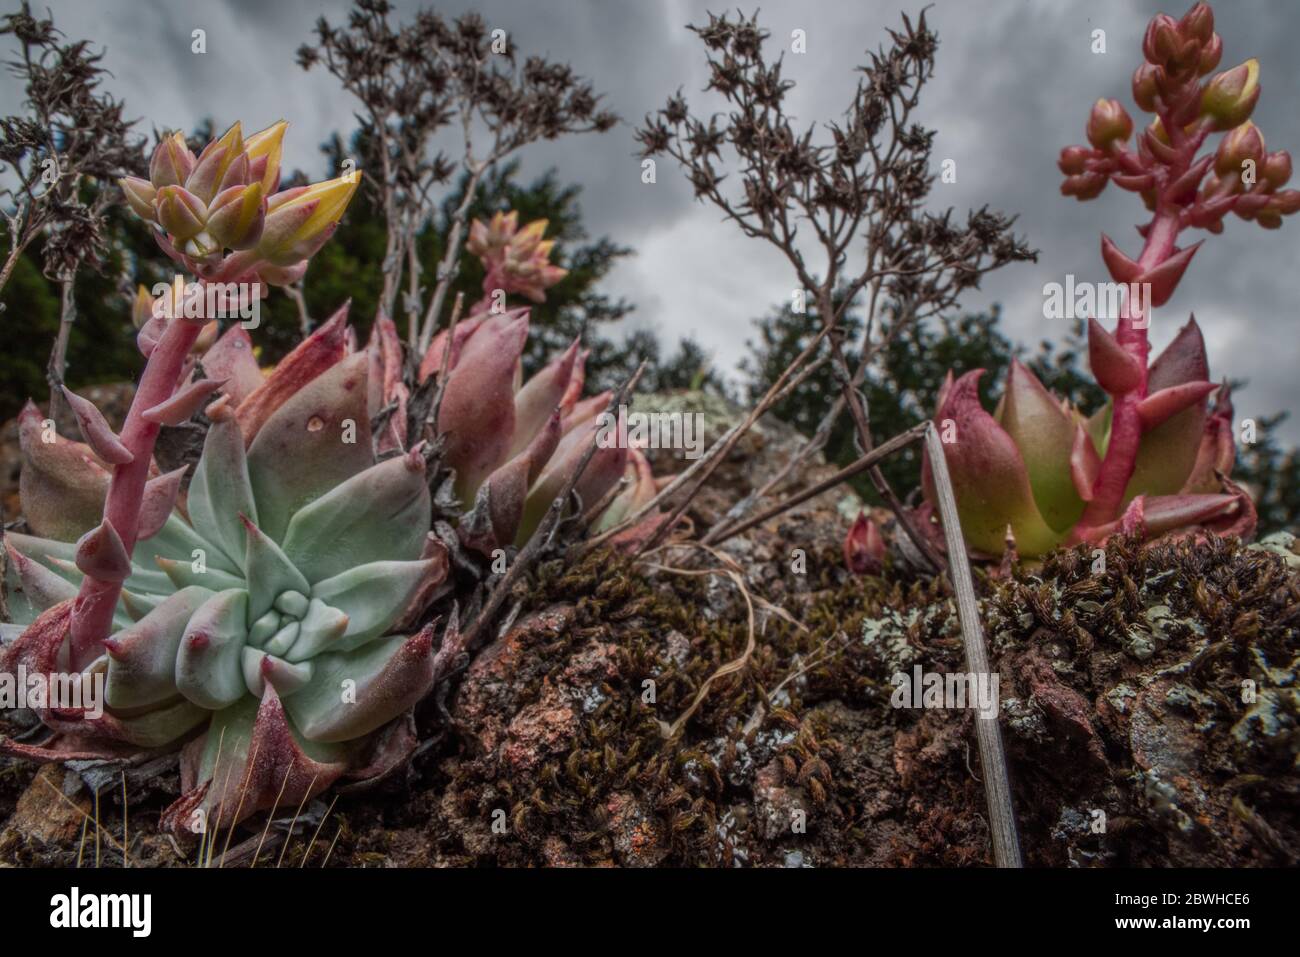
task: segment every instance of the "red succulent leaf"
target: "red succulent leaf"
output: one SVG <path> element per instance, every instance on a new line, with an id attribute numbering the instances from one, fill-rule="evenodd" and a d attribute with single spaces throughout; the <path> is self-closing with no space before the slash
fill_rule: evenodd
<path id="1" fill-rule="evenodd" d="M 46 416 L 36 405 L 29 401 L 19 416 L 19 436 L 23 462 L 19 477 L 20 496 L 28 526 L 37 535 L 67 541 L 74 540 L 98 522 L 102 514 L 110 477 L 106 464 L 97 458 L 89 446 L 64 438 L 46 426 Z"/>
<path id="2" fill-rule="evenodd" d="M 1202 241 L 1178 251 L 1150 270 L 1142 274 L 1137 281 L 1146 284 L 1150 284 L 1150 307 L 1162 307 L 1171 297 Z"/>
<path id="3" fill-rule="evenodd" d="M 1207 396 L 1218 388 L 1214 383 L 1191 381 L 1168 387 L 1150 394 L 1138 404 L 1137 411 L 1144 430 L 1154 429 L 1176 414 L 1198 403 L 1202 403 Z"/>
<path id="4" fill-rule="evenodd" d="M 1121 283 L 1132 283 L 1137 281 L 1142 271 L 1138 263 L 1126 256 L 1104 232 L 1101 237 L 1101 250 L 1103 259 L 1114 280 Z"/>
<path id="5" fill-rule="evenodd" d="M 877 574 L 882 570 L 885 553 L 885 543 L 875 522 L 870 519 L 864 509 L 860 510 L 843 543 L 843 552 L 845 564 L 849 571 L 856 575 Z"/>
<path id="6" fill-rule="evenodd" d="M 1077 422 L 1070 457 L 1070 473 L 1076 492 L 1084 502 L 1091 501 L 1095 484 L 1100 468 L 1101 461 L 1091 438 L 1083 424 Z"/>
<path id="7" fill-rule="evenodd" d="M 264 424 L 277 409 L 309 383 L 345 358 L 345 334 L 349 304 L 345 303 L 334 315 L 305 339 L 277 365 L 275 370 L 267 379 L 240 402 L 236 414 L 246 446 L 250 446 Z"/>
<path id="8" fill-rule="evenodd" d="M 1089 363 L 1094 376 L 1101 387 L 1110 395 L 1119 395 L 1136 389 L 1141 383 L 1143 371 L 1139 360 L 1122 347 L 1112 334 L 1094 319 L 1090 318 L 1088 322 Z"/>
<path id="9" fill-rule="evenodd" d="M 185 782 L 190 788 L 162 813 L 162 827 L 174 833 L 192 831 L 197 821 L 209 828 L 231 827 L 262 810 L 297 806 L 326 789 L 347 770 L 347 762 L 340 756 L 311 757 L 299 742 L 285 714 L 284 707 L 274 687 L 268 684 L 250 726 L 244 714 L 232 715 L 223 736 L 216 718 L 206 734 L 205 753 L 214 755 L 199 767 L 206 780 Z M 246 708 L 243 704 L 227 710 L 232 712 Z"/>
<path id="10" fill-rule="evenodd" d="M 263 377 L 254 355 L 252 341 L 242 324 L 235 323 L 204 353 L 201 360 L 204 371 L 208 376 L 224 383 L 221 390 L 237 406 L 250 394 L 263 384 Z"/>

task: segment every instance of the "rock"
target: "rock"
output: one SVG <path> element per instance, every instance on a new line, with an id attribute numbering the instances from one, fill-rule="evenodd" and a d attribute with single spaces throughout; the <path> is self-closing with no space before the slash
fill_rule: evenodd
<path id="1" fill-rule="evenodd" d="M 20 796 L 13 814 L 6 823 L 5 830 L 23 840 L 58 846 L 67 846 L 75 843 L 81 833 L 84 821 L 89 817 L 93 819 L 93 803 L 76 774 L 67 771 L 55 765 L 46 765 L 39 770 L 29 787 Z M 5 843 L 5 838 L 0 836 L 0 844 Z M 93 834 L 93 823 L 89 828 Z"/>

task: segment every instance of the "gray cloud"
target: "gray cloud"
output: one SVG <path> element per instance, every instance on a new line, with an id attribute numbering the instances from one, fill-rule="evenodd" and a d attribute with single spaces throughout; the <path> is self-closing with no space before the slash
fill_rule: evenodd
<path id="1" fill-rule="evenodd" d="M 1042 286 L 1072 273 L 1081 278 L 1102 279 L 1097 237 L 1103 229 L 1132 253 L 1141 245 L 1131 226 L 1144 212 L 1136 197 L 1113 189 L 1084 205 L 1059 196 L 1055 158 L 1061 146 L 1081 141 L 1089 105 L 1100 95 L 1129 101 L 1128 78 L 1138 59 L 1142 30 L 1159 3 L 1113 0 L 1083 4 L 938 0 L 928 15 L 941 36 L 938 70 L 923 105 L 923 122 L 938 129 L 936 156 L 957 161 L 958 183 L 936 187 L 935 206 L 991 206 L 1020 215 L 1019 227 L 1041 252 L 1039 263 L 1013 266 L 991 277 L 963 303 L 971 311 L 1002 302 L 1009 334 L 1027 344 L 1062 332 L 1042 316 Z M 792 281 L 778 254 L 722 223 L 714 209 L 695 203 L 677 171 L 661 162 L 656 185 L 641 184 L 632 127 L 680 86 L 695 105 L 707 106 L 701 46 L 684 25 L 707 19 L 706 0 L 438 3 L 448 16 L 471 8 L 508 30 L 521 49 L 565 60 L 591 79 L 626 123 L 605 136 L 574 137 L 540 146 L 524 156 L 526 174 L 553 167 L 584 188 L 583 204 L 591 230 L 634 247 L 638 254 L 610 277 L 610 292 L 628 297 L 638 308 L 626 325 L 652 327 L 667 339 L 691 333 L 725 366 L 741 357 L 752 319 L 789 296 Z M 331 131 L 353 129 L 355 104 L 319 70 L 306 75 L 293 64 L 293 53 L 322 13 L 337 23 L 347 10 L 345 0 L 227 0 L 223 3 L 181 0 L 46 0 L 62 29 L 106 46 L 112 88 L 147 125 L 184 126 L 207 114 L 221 121 L 238 116 L 254 129 L 284 116 L 293 122 L 288 151 L 302 166 L 314 166 L 316 145 Z M 1292 406 L 1300 339 L 1289 327 L 1295 317 L 1296 223 L 1273 234 L 1234 219 L 1201 250 L 1174 300 L 1157 314 L 1152 336 L 1159 349 L 1193 309 L 1207 334 L 1214 374 L 1251 379 L 1237 401 L 1240 416 L 1263 415 Z M 796 27 L 807 31 L 808 54 L 786 56 L 796 114 L 808 122 L 837 118 L 855 82 L 854 69 L 898 21 L 899 1 L 764 0 L 763 23 L 782 44 Z M 1264 93 L 1256 118 L 1272 148 L 1300 149 L 1300 62 L 1291 49 L 1300 6 L 1218 3 L 1217 21 L 1225 42 L 1225 65 L 1256 55 L 1262 60 Z M 0 87 L 0 110 L 13 110 L 19 93 L 11 82 Z M 190 53 L 191 30 L 207 30 L 207 55 Z M 1090 52 L 1092 30 L 1106 30 L 1107 54 Z M 406 0 L 397 6 L 407 13 L 419 4 Z M 1287 433 L 1300 441 L 1300 420 Z"/>

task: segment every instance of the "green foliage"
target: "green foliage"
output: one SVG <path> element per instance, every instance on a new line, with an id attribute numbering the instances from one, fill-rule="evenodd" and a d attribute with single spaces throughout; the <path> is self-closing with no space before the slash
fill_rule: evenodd
<path id="1" fill-rule="evenodd" d="M 933 414 L 939 389 L 949 368 L 959 372 L 982 367 L 988 371 L 981 383 L 984 400 L 991 405 L 991 395 L 1018 350 L 998 330 L 1000 312 L 996 306 L 991 313 L 941 319 L 938 323 L 909 323 L 898 326 L 894 317 L 887 318 L 879 336 L 886 343 L 881 360 L 870 368 L 862 392 L 868 404 L 873 434 L 878 440 L 894 436 Z M 748 399 L 755 402 L 798 354 L 810 343 L 820 325 L 818 316 L 794 314 L 788 306 L 757 322 L 758 338 L 750 341 L 750 357 L 742 362 Z M 839 386 L 827 362 L 775 408 L 775 415 L 811 436 L 839 394 Z M 913 446 L 884 462 L 881 468 L 893 487 L 903 496 L 919 485 L 920 452 Z M 846 465 L 858 457 L 852 421 L 846 411 L 831 428 L 823 453 L 834 464 Z M 860 339 L 861 320 L 848 309 L 841 321 L 848 342 Z M 856 479 L 855 489 L 872 501 L 878 500 L 867 477 Z M 846 348 L 845 357 L 854 369 L 860 360 L 860 352 Z M 822 353 L 829 353 L 829 345 L 823 344 Z"/>
<path id="2" fill-rule="evenodd" d="M 1257 425 L 1257 441 L 1249 445 L 1238 444 L 1238 455 L 1232 478 L 1244 484 L 1252 491 L 1259 517 L 1260 535 L 1275 531 L 1295 531 L 1300 524 L 1300 448 L 1283 449 L 1276 438 L 1275 430 L 1289 415 L 1284 412 L 1260 419 Z"/>
<path id="3" fill-rule="evenodd" d="M 0 332 L 6 345 L 0 352 L 0 422 L 14 417 L 29 396 L 41 403 L 49 397 L 45 368 L 59 328 L 60 298 L 59 287 L 42 273 L 42 245 L 37 241 L 20 255 L 8 284 L 0 293 Z M 102 271 L 80 270 L 74 289 L 76 318 L 68 349 L 67 383 L 74 391 L 86 385 L 135 378 L 142 363 L 134 344 L 129 300 L 115 284 L 115 278 L 122 272 L 127 250 L 112 240 Z M 115 209 L 111 214 L 107 232 L 114 241 L 126 233 L 124 218 Z M 0 246 L 7 247 L 7 234 L 0 239 Z"/>

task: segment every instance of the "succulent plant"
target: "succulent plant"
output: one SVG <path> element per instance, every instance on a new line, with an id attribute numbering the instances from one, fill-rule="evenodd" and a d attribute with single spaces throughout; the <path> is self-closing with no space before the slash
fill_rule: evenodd
<path id="1" fill-rule="evenodd" d="M 345 305 L 267 374 L 259 369 L 247 330 L 234 323 L 221 336 L 208 314 L 192 314 L 184 282 L 158 297 L 139 291 L 134 315 L 146 367 L 120 435 L 89 401 L 66 392 L 85 442 L 60 437 L 31 402 L 21 415 L 21 493 L 30 534 L 6 535 L 11 608 L 24 630 L 0 660 L 5 672 L 68 673 L 105 684 L 106 708 L 100 715 L 51 703 L 37 712 L 55 735 L 42 746 L 0 740 L 8 753 L 51 759 L 172 748 L 182 743 L 183 796 L 163 815 L 166 826 L 179 831 L 216 814 L 229 824 L 277 804 L 301 802 L 343 776 L 368 777 L 392 768 L 414 745 L 407 716 L 434 681 L 433 624 L 417 627 L 447 585 L 448 549 L 434 534 L 425 442 L 407 436 L 410 392 L 448 364 L 437 423 L 444 465 L 456 471 L 456 490 L 469 508 L 460 523 L 461 539 L 482 552 L 525 542 L 589 449 L 608 394 L 581 401 L 585 355 L 577 342 L 525 384 L 520 374 L 529 310 L 493 311 L 499 289 L 540 301 L 566 271 L 550 264 L 544 220 L 519 230 L 513 213 L 475 224 L 471 245 L 487 266 L 481 309 L 433 341 L 412 383 L 395 325 L 381 314 L 366 349 L 357 350 Z M 330 234 L 355 190 L 357 176 L 277 193 L 283 123 L 243 140 L 238 123 L 195 157 L 178 134 L 166 137 L 155 151 L 148 179 L 121 182 L 133 210 L 154 225 L 157 243 L 208 291 L 240 283 L 237 295 L 266 295 L 266 286 L 294 281 Z M 648 502 L 657 487 L 643 454 L 614 444 L 597 450 L 576 485 L 590 523 L 609 522 Z M 190 421 L 202 409 L 210 424 L 187 491 L 184 468 L 161 475 L 152 455 L 160 427 Z"/>
<path id="2" fill-rule="evenodd" d="M 1129 150 L 1134 123 L 1117 100 L 1098 100 L 1087 123 L 1088 146 L 1068 146 L 1061 152 L 1062 192 L 1083 201 L 1095 197 L 1110 183 L 1141 195 L 1153 217 L 1138 229 L 1146 244 L 1136 261 L 1103 234 L 1101 256 L 1114 281 L 1147 294 L 1126 297 L 1115 333 L 1089 319 L 1089 357 L 1093 374 L 1111 401 L 1090 419 L 1054 398 L 1025 366 L 1013 362 L 1004 397 L 992 416 L 981 408 L 977 391 L 980 369 L 945 383 L 936 413 L 966 539 L 975 551 L 1000 555 L 1010 539 L 1021 555 L 1038 556 L 1062 543 L 1097 542 L 1118 531 L 1149 536 L 1206 529 L 1246 536 L 1253 531 L 1256 513 L 1247 493 L 1228 478 L 1234 458 L 1231 405 L 1226 386 L 1220 388 L 1212 411 L 1206 401 L 1217 388 L 1210 380 L 1203 339 L 1193 318 L 1148 367 L 1150 310 L 1169 301 L 1200 243 L 1180 249 L 1177 237 L 1188 227 L 1220 232 L 1229 211 L 1269 229 L 1300 207 L 1300 190 L 1282 190 L 1292 171 L 1287 152 L 1264 152 L 1263 137 L 1248 119 L 1260 95 L 1258 63 L 1254 59 L 1202 82 L 1218 65 L 1223 49 L 1209 5 L 1197 2 L 1179 21 L 1162 14 L 1152 20 L 1143 42 L 1145 61 L 1133 76 L 1133 99 L 1155 118 Z M 922 478 L 929 509 L 936 499 L 927 459 Z M 1224 132 L 1216 153 L 1197 156 L 1209 135 Z"/>
<path id="3" fill-rule="evenodd" d="M 367 355 L 358 354 L 338 363 L 281 404 L 254 433 L 246 436 L 228 402 L 218 405 L 182 511 L 172 509 L 181 474 L 160 475 L 146 487 L 135 553 L 129 558 L 108 521 L 74 544 L 10 533 L 6 543 L 30 610 L 48 608 L 5 658 L 6 671 L 26 662 L 28 673 L 53 671 L 82 576 L 119 580 L 123 587 L 109 638 L 69 663 L 85 676 L 104 675 L 107 710 L 88 736 L 85 722 L 47 715 L 47 723 L 80 739 L 90 736 L 140 748 L 165 747 L 204 727 L 203 745 L 195 749 L 197 783 L 217 777 L 219 785 L 185 796 L 173 816 L 183 825 L 194 808 L 234 810 L 253 752 L 271 788 L 249 787 L 240 814 L 262 810 L 274 801 L 287 774 L 290 784 L 281 800 L 321 790 L 350 768 L 366 737 L 421 699 L 432 680 L 432 631 L 389 635 L 394 626 L 415 621 L 446 578 L 446 550 L 430 538 L 430 496 L 420 449 L 377 462 L 371 449 L 366 402 Z"/>
<path id="4" fill-rule="evenodd" d="M 498 310 L 494 292 L 518 292 L 538 302 L 567 271 L 548 262 L 553 243 L 542 240 L 547 222 L 539 219 L 518 230 L 515 211 L 473 223 L 468 248 L 484 262 L 483 298 L 469 317 L 435 336 L 419 364 L 418 378 L 421 383 L 447 366 L 447 380 L 437 423 L 438 433 L 445 437 L 444 462 L 456 471 L 455 492 L 468 511 L 459 528 L 463 543 L 483 553 L 526 542 L 595 439 L 610 392 L 582 400 L 586 354 L 576 339 L 564 352 L 524 383 L 521 360 L 529 329 L 529 309 Z M 652 499 L 657 486 L 643 453 L 616 444 L 598 448 L 574 488 L 596 531 L 610 527 Z M 626 477 L 626 486 L 607 502 L 612 489 Z M 396 351 L 396 331 L 388 331 L 395 344 L 386 351 Z"/>
<path id="5" fill-rule="evenodd" d="M 137 339 L 147 364 L 120 435 L 86 399 L 65 391 L 86 443 L 75 443 L 53 434 L 31 404 L 22 416 L 21 439 L 27 458 L 21 488 L 29 526 L 50 539 L 10 533 L 4 543 L 20 588 L 12 609 L 28 625 L 0 660 L 4 672 L 63 673 L 104 683 L 107 709 L 98 715 L 52 702 L 38 712 L 55 735 L 44 747 L 0 740 L 7 752 L 51 759 L 171 747 L 188 738 L 182 765 L 186 793 L 164 816 L 170 828 L 184 829 L 214 811 L 230 822 L 285 800 L 302 800 L 345 774 L 365 776 L 388 768 L 414 741 L 397 718 L 426 693 L 433 679 L 432 625 L 409 634 L 447 575 L 446 549 L 429 536 L 431 506 L 422 447 L 377 459 L 369 425 L 378 397 L 369 385 L 372 368 L 383 371 L 378 344 L 354 353 L 344 309 L 309 337 L 264 380 L 245 331 L 235 325 L 202 355 L 206 378 L 194 380 L 192 352 L 209 318 L 156 311 L 141 326 Z M 243 143 L 236 126 L 194 160 L 179 137 L 166 138 L 155 153 L 149 182 L 123 182 L 133 207 L 156 224 L 158 244 L 197 274 L 201 282 L 275 283 L 299 268 L 336 226 L 356 183 L 338 181 L 276 195 L 254 219 L 266 219 L 260 233 L 217 220 L 227 190 L 272 192 L 278 179 L 280 126 Z M 160 427 L 188 421 L 206 404 L 211 423 L 187 493 L 182 492 L 185 468 L 160 475 L 151 458 Z M 75 543 L 67 540 L 88 524 L 97 504 L 102 513 Z"/>

